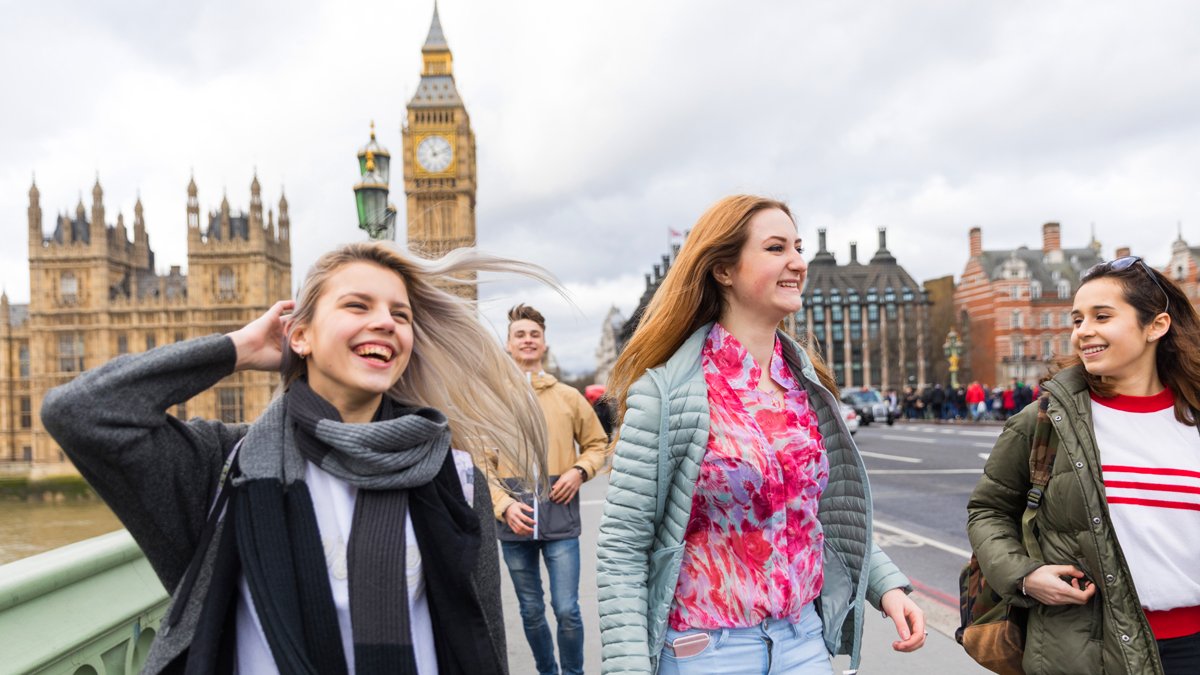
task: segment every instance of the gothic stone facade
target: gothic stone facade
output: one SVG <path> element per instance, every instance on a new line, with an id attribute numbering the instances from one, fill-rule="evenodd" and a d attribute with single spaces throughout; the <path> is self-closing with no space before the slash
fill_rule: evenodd
<path id="1" fill-rule="evenodd" d="M 132 242 L 121 214 L 113 226 L 107 223 L 100 181 L 94 186 L 90 220 L 81 199 L 73 215 L 60 214 L 50 237 L 44 235 L 38 186 L 29 190 L 28 225 L 31 300 L 28 305 L 9 305 L 7 297 L 0 298 L 0 464 L 35 476 L 70 471 L 59 448 L 43 429 L 37 414 L 46 391 L 119 355 L 212 333 L 233 331 L 259 315 L 278 299 L 291 297 L 290 222 L 286 198 L 280 197 L 277 223 L 273 210 L 264 218 L 260 184 L 253 179 L 249 212 L 231 212 L 227 198 L 202 224 L 195 182 L 188 184 L 187 217 L 188 275 L 174 265 L 165 276 L 157 272 L 140 201 L 135 205 Z M 198 416 L 232 422 L 252 420 L 265 408 L 279 379 L 276 374 L 245 372 L 228 376 L 215 387 L 170 411 L 180 418 Z"/>

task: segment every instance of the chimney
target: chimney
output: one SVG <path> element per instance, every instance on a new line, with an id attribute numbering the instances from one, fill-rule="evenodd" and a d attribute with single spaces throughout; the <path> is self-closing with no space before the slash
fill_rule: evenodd
<path id="1" fill-rule="evenodd" d="M 982 255 L 982 235 L 980 227 L 972 227 L 969 232 L 969 253 L 970 257 L 976 257 Z"/>
<path id="2" fill-rule="evenodd" d="M 1043 253 L 1047 254 L 1052 252 L 1061 250 L 1060 224 L 1056 222 L 1048 222 L 1043 225 Z"/>
<path id="3" fill-rule="evenodd" d="M 854 264 L 858 262 L 857 257 L 857 243 L 852 241 L 850 244 L 850 263 Z"/>
<path id="4" fill-rule="evenodd" d="M 827 251 L 826 242 L 826 229 L 822 228 L 818 228 L 818 232 L 819 244 L 818 253 Z"/>
<path id="5" fill-rule="evenodd" d="M 1130 256 L 1131 254 L 1131 249 L 1128 247 L 1121 247 L 1116 249 L 1114 259 Z"/>

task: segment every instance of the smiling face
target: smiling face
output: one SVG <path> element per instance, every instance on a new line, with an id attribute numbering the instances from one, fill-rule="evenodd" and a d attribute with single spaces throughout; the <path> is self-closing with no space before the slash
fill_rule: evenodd
<path id="1" fill-rule="evenodd" d="M 412 313 L 405 282 L 396 272 L 370 262 L 353 262 L 335 271 L 326 283 L 310 323 L 293 327 L 290 339 L 292 350 L 306 358 L 309 386 L 338 409 L 345 421 L 369 421 L 383 396 L 399 379 L 411 357 L 413 341 Z"/>
<path id="2" fill-rule="evenodd" d="M 1084 283 L 1076 293 L 1071 315 L 1073 321 L 1072 344 L 1088 373 L 1105 378 L 1116 386 L 1117 393 L 1147 394 L 1127 386 L 1131 383 L 1150 381 L 1157 382 L 1155 359 L 1158 339 L 1164 334 L 1169 326 L 1169 320 L 1164 324 L 1165 314 L 1145 326 L 1140 325 L 1137 311 L 1126 299 L 1124 288 L 1118 281 L 1106 276 Z"/>
<path id="3" fill-rule="evenodd" d="M 752 216 L 748 225 L 749 232 L 736 264 L 731 268 L 719 264 L 714 270 L 714 276 L 725 290 L 727 311 L 754 316 L 774 324 L 802 308 L 802 292 L 808 266 L 802 255 L 803 249 L 795 225 L 787 214 L 777 209 L 765 209 Z"/>
<path id="4" fill-rule="evenodd" d="M 540 371 L 542 360 L 547 349 L 544 333 L 540 325 L 530 319 L 519 319 L 511 323 L 509 327 L 506 349 L 522 370 L 535 373 Z"/>

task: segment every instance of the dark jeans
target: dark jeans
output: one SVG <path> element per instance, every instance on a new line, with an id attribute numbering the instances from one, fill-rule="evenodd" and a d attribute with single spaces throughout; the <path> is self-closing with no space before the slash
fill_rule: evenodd
<path id="1" fill-rule="evenodd" d="M 582 675 L 584 638 L 578 595 L 580 569 L 579 538 L 561 540 L 501 541 L 504 558 L 509 571 L 519 603 L 519 608 L 525 634 L 533 654 L 539 675 L 558 675 L 559 669 L 555 662 L 554 645 L 546 619 L 539 556 L 544 558 L 550 581 L 551 603 L 556 619 L 558 645 L 563 675 Z"/>
<path id="2" fill-rule="evenodd" d="M 1200 632 L 1192 635 L 1169 639 L 1157 640 L 1157 644 L 1165 675 L 1193 675 L 1200 672 Z"/>

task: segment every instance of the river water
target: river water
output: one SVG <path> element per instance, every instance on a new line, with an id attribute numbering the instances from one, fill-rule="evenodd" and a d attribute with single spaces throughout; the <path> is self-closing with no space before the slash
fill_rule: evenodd
<path id="1" fill-rule="evenodd" d="M 121 524 L 104 503 L 97 498 L 82 498 L 58 499 L 37 497 L 29 498 L 0 497 L 0 565 L 75 542 L 121 529 Z"/>

